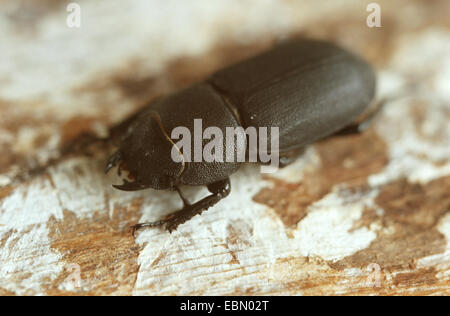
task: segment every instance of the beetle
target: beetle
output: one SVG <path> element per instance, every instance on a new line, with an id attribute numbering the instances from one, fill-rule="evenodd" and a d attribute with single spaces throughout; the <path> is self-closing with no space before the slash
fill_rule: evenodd
<path id="1" fill-rule="evenodd" d="M 105 169 L 106 174 L 113 167 L 118 166 L 118 174 L 123 169 L 128 170 L 131 181 L 124 179 L 122 185 L 112 185 L 118 189 L 128 191 L 147 189 L 166 190 L 176 190 L 183 202 L 183 208 L 156 222 L 136 224 L 135 228 L 162 226 L 170 232 L 194 216 L 201 213 L 229 195 L 231 189 L 229 176 L 238 170 L 243 162 L 196 162 L 174 161 L 170 154 L 175 141 L 168 135 L 176 126 L 185 126 L 192 130 L 194 119 L 201 118 L 204 126 L 215 126 L 223 130 L 227 127 L 244 127 L 253 126 L 264 127 L 279 126 L 279 151 L 281 165 L 288 165 L 294 158 L 296 153 L 307 145 L 331 135 L 341 133 L 358 132 L 360 125 L 355 121 L 370 105 L 375 93 L 376 77 L 371 66 L 361 58 L 330 42 L 310 39 L 290 39 L 263 53 L 215 72 L 206 80 L 147 104 L 137 113 L 114 129 L 118 150 L 111 155 Z M 211 194 L 191 205 L 179 189 L 180 185 L 206 186 Z M 247 141 L 235 145 L 237 151 L 248 145 Z"/>

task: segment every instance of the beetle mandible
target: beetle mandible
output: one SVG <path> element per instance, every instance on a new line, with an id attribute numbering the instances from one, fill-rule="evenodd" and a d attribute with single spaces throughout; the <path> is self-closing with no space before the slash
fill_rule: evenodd
<path id="1" fill-rule="evenodd" d="M 215 204 L 228 195 L 231 190 L 229 176 L 239 169 L 241 162 L 175 162 L 171 157 L 171 149 L 174 144 L 169 132 L 178 126 L 185 126 L 192 130 L 194 119 L 201 117 L 204 127 L 213 126 L 222 129 L 226 127 L 245 127 L 252 126 L 262 127 L 279 126 L 279 158 L 283 165 L 287 165 L 301 148 L 320 139 L 341 132 L 357 132 L 359 125 L 355 121 L 368 107 L 374 96 L 376 80 L 374 71 L 364 60 L 330 42 L 306 39 L 294 39 L 280 44 L 261 54 L 218 71 L 206 80 L 152 102 L 116 128 L 118 150 L 109 158 L 105 172 L 117 165 L 119 174 L 122 168 L 129 172 L 132 182 L 125 180 L 122 185 L 113 185 L 118 189 L 128 191 L 147 189 L 170 189 L 178 192 L 184 204 L 183 208 L 160 221 L 135 225 L 135 230 L 143 227 L 164 226 L 170 233 L 181 224 Z M 206 185 L 210 195 L 192 204 L 182 195 L 179 185 Z M 236 147 L 248 145 L 241 142 Z M 237 151 L 243 148 L 233 148 Z"/>

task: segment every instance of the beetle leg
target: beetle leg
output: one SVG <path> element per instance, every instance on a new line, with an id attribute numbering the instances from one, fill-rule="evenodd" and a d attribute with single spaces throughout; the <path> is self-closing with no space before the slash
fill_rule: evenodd
<path id="1" fill-rule="evenodd" d="M 139 229 L 149 227 L 165 226 L 165 229 L 171 232 L 175 230 L 179 225 L 184 223 L 196 215 L 202 214 L 201 213 L 217 203 L 222 199 L 226 197 L 230 193 L 231 187 L 229 179 L 227 179 L 213 183 L 207 186 L 208 189 L 212 194 L 191 205 L 186 205 L 180 210 L 167 216 L 165 219 L 159 221 L 139 224 L 133 226 L 133 233 Z"/>
<path id="2" fill-rule="evenodd" d="M 185 197 L 182 193 L 179 187 L 177 186 L 175 186 L 175 189 L 179 195 L 183 202 L 184 208 L 185 208 L 191 205 L 190 203 Z"/>
<path id="3" fill-rule="evenodd" d="M 121 160 L 121 155 L 119 151 L 116 151 L 116 152 L 112 154 L 108 160 L 107 164 L 104 171 L 106 175 L 109 171 L 109 170 L 116 166 Z"/>
<path id="4" fill-rule="evenodd" d="M 291 164 L 297 160 L 304 152 L 305 151 L 305 147 L 300 147 L 302 148 L 295 149 L 285 152 L 280 152 L 279 157 L 279 163 L 278 168 L 283 168 Z M 258 161 L 261 164 L 265 165 L 269 165 L 269 163 Z"/>
<path id="5" fill-rule="evenodd" d="M 305 147 L 300 147 L 302 148 L 292 150 L 287 152 L 280 153 L 279 162 L 279 168 L 283 168 L 291 164 L 296 161 L 299 157 L 299 156 L 303 154 L 305 150 Z"/>
<path id="6" fill-rule="evenodd" d="M 366 130 L 370 126 L 372 122 L 381 111 L 389 99 L 385 98 L 380 100 L 372 107 L 366 112 L 355 122 L 350 125 L 345 127 L 334 134 L 330 136 L 339 136 L 357 134 L 361 133 Z"/>
<path id="7" fill-rule="evenodd" d="M 86 132 L 81 134 L 74 139 L 68 143 L 62 146 L 60 151 L 62 156 L 73 154 L 79 154 L 88 155 L 90 154 L 88 150 L 92 145 L 101 145 L 103 146 L 108 144 L 110 140 L 109 137 L 100 137 L 88 132 Z"/>

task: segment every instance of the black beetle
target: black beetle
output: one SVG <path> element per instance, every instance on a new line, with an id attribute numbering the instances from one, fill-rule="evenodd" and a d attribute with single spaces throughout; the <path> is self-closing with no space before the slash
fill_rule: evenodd
<path id="1" fill-rule="evenodd" d="M 119 175 L 121 169 L 126 169 L 134 181 L 113 186 L 122 190 L 131 191 L 149 188 L 177 190 L 184 204 L 182 209 L 157 222 L 138 224 L 135 228 L 148 227 L 164 225 L 167 230 L 171 231 L 181 224 L 215 204 L 230 193 L 229 176 L 238 170 L 242 162 L 209 163 L 205 162 L 175 162 L 170 155 L 174 142 L 170 137 L 170 131 L 179 125 L 192 129 L 194 119 L 201 118 L 204 126 L 226 127 L 251 126 L 264 127 L 279 126 L 279 149 L 281 164 L 288 164 L 295 152 L 310 143 L 341 131 L 356 131 L 358 126 L 355 120 L 369 105 L 374 95 L 376 80 L 374 72 L 370 66 L 360 58 L 329 42 L 304 39 L 297 39 L 285 42 L 259 55 L 218 71 L 205 81 L 150 103 L 132 117 L 120 125 L 115 131 L 119 136 L 117 144 L 119 148 L 110 158 L 106 167 L 106 173 L 117 164 Z M 206 185 L 211 194 L 193 204 L 188 203 L 178 188 L 182 185 Z M 235 146 L 246 146 L 245 142 Z"/>

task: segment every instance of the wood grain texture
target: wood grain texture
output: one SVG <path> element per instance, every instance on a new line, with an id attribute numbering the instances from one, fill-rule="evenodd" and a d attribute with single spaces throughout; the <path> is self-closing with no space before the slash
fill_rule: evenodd
<path id="1" fill-rule="evenodd" d="M 79 1 L 82 9 L 82 28 L 67 29 L 65 5 L 58 1 L 18 1 L 4 0 L 0 14 L 0 51 L 0 290 L 0 295 L 405 295 L 450 295 L 450 23 L 450 3 L 446 1 L 379 1 L 382 9 L 382 28 L 366 27 L 366 1 L 268 1 L 263 5 L 256 1 L 198 1 L 194 2 L 158 1 L 109 2 Z M 218 68 L 261 51 L 274 43 L 278 37 L 300 35 L 332 40 L 364 56 L 375 66 L 378 74 L 378 98 L 400 94 L 404 96 L 391 99 L 369 129 L 360 135 L 331 138 L 310 146 L 295 163 L 271 175 L 261 175 L 258 166 L 247 165 L 232 177 L 232 192 L 230 196 L 203 214 L 182 225 L 172 235 L 160 229 L 142 230 L 134 239 L 128 227 L 138 222 L 158 219 L 182 206 L 175 192 L 160 191 L 121 192 L 110 187 L 119 181 L 114 175 L 105 176 L 102 171 L 110 149 L 92 145 L 89 156 L 65 155 L 57 163 L 47 164 L 59 156 L 61 148 L 86 132 L 104 134 L 108 127 L 122 120 L 149 100 L 204 78 Z M 185 187 L 186 194 L 192 201 L 206 194 L 206 189 Z"/>

